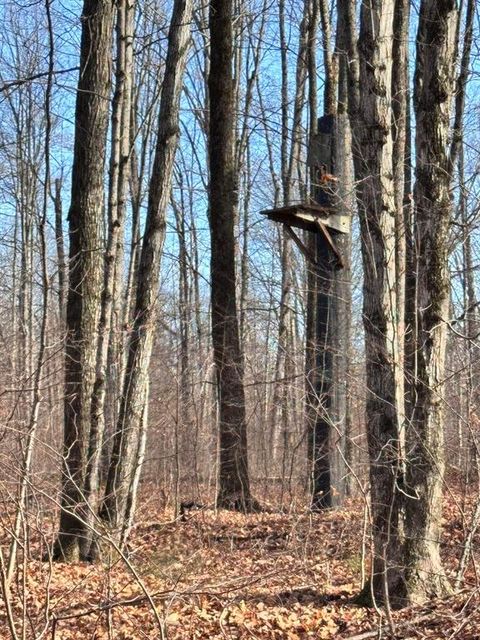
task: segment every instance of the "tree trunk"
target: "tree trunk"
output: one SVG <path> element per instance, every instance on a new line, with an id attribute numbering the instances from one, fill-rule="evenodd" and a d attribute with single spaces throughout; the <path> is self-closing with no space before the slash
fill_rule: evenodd
<path id="1" fill-rule="evenodd" d="M 440 543 L 442 508 L 442 481 L 444 469 L 443 408 L 447 328 L 446 321 L 449 315 L 450 283 L 448 264 L 449 234 L 452 206 L 450 191 L 451 187 L 451 171 L 448 150 L 450 108 L 454 92 L 457 20 L 458 14 L 455 0 L 424 0 L 421 5 L 417 39 L 417 57 L 415 77 L 414 104 L 416 119 L 416 182 L 414 191 L 415 213 L 415 234 L 417 285 L 415 350 L 416 356 L 416 376 L 411 389 L 413 412 L 407 435 L 407 452 L 406 548 L 407 558 L 406 576 L 410 600 L 421 601 L 428 597 L 445 595 L 447 583 L 441 564 L 439 549 Z"/>
<path id="2" fill-rule="evenodd" d="M 189 265 L 191 261 L 188 254 L 187 237 L 187 227 L 185 217 L 187 209 L 183 196 L 179 203 L 171 202 L 174 213 L 178 247 L 178 264 L 179 273 L 178 294 L 179 332 L 180 336 L 179 353 L 177 369 L 178 383 L 178 419 L 176 427 L 178 431 L 179 451 L 177 463 L 179 467 L 179 477 L 181 478 L 183 468 L 187 469 L 192 459 L 195 444 L 192 437 L 192 432 L 194 424 L 193 415 L 194 400 L 193 393 L 192 377 L 193 373 L 190 362 L 191 354 L 191 293 L 189 284 Z M 181 176 L 178 187 L 182 195 L 185 188 Z"/>
<path id="3" fill-rule="evenodd" d="M 342 279 L 346 276 L 342 270 L 336 270 L 330 252 L 317 241 L 317 262 L 319 266 L 316 287 L 316 347 L 317 351 L 316 392 L 317 411 L 313 434 L 313 446 L 308 447 L 313 451 L 313 464 L 312 509 L 330 508 L 333 504 L 332 487 L 335 470 L 332 463 L 334 456 L 332 448 L 334 435 L 333 424 L 338 430 L 344 419 L 346 386 L 342 374 L 347 374 L 337 349 L 341 345 L 347 354 L 345 312 L 340 320 L 341 306 Z M 338 125 L 337 111 L 339 79 L 338 50 L 332 52 L 332 33 L 328 2 L 320 0 L 320 13 L 323 37 L 325 85 L 324 90 L 324 115 L 318 124 L 322 152 L 313 160 L 317 175 L 319 167 L 329 174 L 338 175 L 338 160 L 340 147 L 344 148 L 344 140 L 339 140 L 338 135 L 341 130 Z M 321 203 L 325 197 L 328 203 L 330 194 L 326 194 L 323 182 L 314 186 L 314 197 Z M 336 234 L 334 240 L 338 247 L 348 247 L 348 236 Z M 343 207 L 340 200 L 337 204 L 339 213 Z M 339 183 L 343 183 L 343 175 L 339 176 Z M 338 30 L 337 39 L 343 34 Z"/>
<path id="4" fill-rule="evenodd" d="M 398 356 L 396 386 L 397 390 L 397 403 L 401 428 L 402 448 L 404 444 L 405 432 L 404 426 L 405 418 L 405 373 L 404 369 L 405 337 L 406 254 L 407 249 L 406 236 L 406 220 L 405 211 L 410 205 L 409 193 L 405 188 L 405 175 L 408 170 L 407 146 L 407 137 L 410 133 L 407 120 L 407 113 L 409 97 L 408 60 L 408 41 L 410 14 L 410 0 L 396 0 L 395 5 L 392 80 L 392 98 L 393 120 L 392 125 L 393 147 L 393 159 L 395 203 L 395 221 L 396 283 L 397 325 Z"/>
<path id="5" fill-rule="evenodd" d="M 60 529 L 54 551 L 55 559 L 71 561 L 78 557 L 80 543 L 87 537 L 86 522 L 88 506 L 85 502 L 84 487 L 90 426 L 90 406 L 95 377 L 97 330 L 101 289 L 102 248 L 103 180 L 110 91 L 113 2 L 109 0 L 98 1 L 85 0 L 82 15 L 82 27 L 80 72 L 76 104 L 74 154 L 73 159 L 71 204 L 69 214 L 70 259 L 69 270 L 69 286 L 66 317 L 67 331 L 65 367 L 64 439 Z"/>
<path id="6" fill-rule="evenodd" d="M 331 467 L 330 469 L 331 455 L 330 447 L 331 423 L 333 371 L 333 355 L 332 346 L 334 303 L 333 295 L 334 275 L 334 267 L 332 263 L 332 255 L 323 237 L 317 235 L 316 249 L 317 269 L 316 321 L 316 402 L 317 408 L 312 437 L 311 451 L 313 455 L 312 476 L 312 494 L 311 509 L 317 511 L 332 507 Z"/>
<path id="7" fill-rule="evenodd" d="M 149 375 L 149 367 L 156 317 L 160 264 L 165 234 L 167 208 L 170 198 L 173 167 L 178 142 L 179 128 L 178 123 L 184 72 L 190 40 L 191 0 L 175 0 L 168 39 L 168 46 L 158 123 L 158 134 L 149 190 L 147 216 L 139 268 L 133 327 L 129 338 L 127 366 L 104 498 L 100 515 L 113 527 L 115 535 L 122 536 L 129 501 L 135 502 L 129 494 L 136 471 L 136 456 L 140 449 L 138 445 L 147 396 Z"/>
<path id="8" fill-rule="evenodd" d="M 38 352 L 36 363 L 36 368 L 33 374 L 32 404 L 21 459 L 21 473 L 18 489 L 15 518 L 11 539 L 8 563 L 5 579 L 7 586 L 11 583 L 16 565 L 18 544 L 21 538 L 22 527 L 27 527 L 26 516 L 28 509 L 28 493 L 32 486 L 32 467 L 34 452 L 37 436 L 42 399 L 42 380 L 45 368 L 45 354 L 48 347 L 47 336 L 49 317 L 49 301 L 50 283 L 48 271 L 48 259 L 46 229 L 50 182 L 50 152 L 52 123 L 51 112 L 51 105 L 53 81 L 54 59 L 55 55 L 50 2 L 46 1 L 46 14 L 49 38 L 48 75 L 45 96 L 45 169 L 43 185 L 43 196 L 42 209 L 38 221 L 38 239 L 40 247 L 41 278 L 42 286 L 42 304 Z M 3 597 L 8 597 L 6 592 Z"/>
<path id="9" fill-rule="evenodd" d="M 112 132 L 107 213 L 107 242 L 103 266 L 103 285 L 98 332 L 96 375 L 91 404 L 91 421 L 85 490 L 86 499 L 92 502 L 97 498 L 99 475 L 99 465 L 105 428 L 106 399 L 107 391 L 107 370 L 109 349 L 118 354 L 122 352 L 120 335 L 112 330 L 112 322 L 117 300 L 114 298 L 121 296 L 121 291 L 117 285 L 118 273 L 122 271 L 125 197 L 128 180 L 130 141 L 129 129 L 130 123 L 132 76 L 134 7 L 131 0 L 120 0 L 116 10 L 117 16 L 116 31 L 117 37 L 116 84 L 112 108 Z M 95 548 L 90 551 L 95 554 Z"/>
<path id="10" fill-rule="evenodd" d="M 62 329 L 65 321 L 65 315 L 67 295 L 67 269 L 65 257 L 65 253 L 63 231 L 63 211 L 61 190 L 62 188 L 62 179 L 56 179 L 54 184 L 55 186 L 54 199 L 55 221 L 55 236 L 57 252 L 58 270 L 58 297 L 59 315 L 62 325 Z"/>
<path id="11" fill-rule="evenodd" d="M 338 462 L 335 466 L 336 477 L 344 479 L 342 483 L 336 482 L 337 490 L 347 496 L 353 493 L 353 448 L 351 387 L 352 373 L 352 286 L 351 255 L 352 237 L 350 232 L 336 235 L 336 245 L 343 259 L 343 269 L 335 271 L 334 280 L 335 314 L 333 321 L 335 331 L 333 348 L 334 356 L 333 371 L 335 396 L 333 419 L 336 425 L 337 457 Z M 336 173 L 338 177 L 337 208 L 339 214 L 353 218 L 355 209 L 351 132 L 347 109 L 348 93 L 347 62 L 342 34 L 337 25 L 338 81 L 338 102 L 335 137 L 335 149 Z"/>
<path id="12" fill-rule="evenodd" d="M 248 511 L 257 506 L 251 496 L 248 471 L 247 435 L 243 381 L 243 359 L 240 349 L 236 299 L 235 256 L 234 230 L 235 186 L 234 132 L 235 128 L 232 68 L 232 0 L 211 0 L 209 21 L 211 41 L 211 70 L 208 81 L 210 104 L 209 143 L 210 184 L 209 189 L 211 248 L 211 269 L 212 339 L 217 378 L 217 387 L 219 410 L 220 462 L 217 507 Z"/>
<path id="13" fill-rule="evenodd" d="M 311 435 L 314 429 L 316 412 L 316 369 L 315 365 L 316 351 L 316 290 L 317 278 L 314 267 L 308 260 L 305 265 L 307 270 L 306 277 L 307 293 L 306 297 L 305 338 L 305 432 L 307 436 L 307 458 L 309 474 L 309 486 L 311 482 L 311 475 L 313 468 L 313 439 Z M 316 47 L 319 16 L 318 1 L 314 0 L 311 7 L 307 46 L 308 86 L 309 126 L 309 145 L 312 146 L 317 127 L 318 102 L 317 97 L 317 66 Z M 305 241 L 311 255 L 315 255 L 316 245 L 314 233 L 306 232 Z M 310 196 L 314 200 L 315 192 L 314 180 L 315 176 L 315 167 L 310 167 Z"/>
<path id="14" fill-rule="evenodd" d="M 477 298 L 475 287 L 474 259 L 472 244 L 472 221 L 469 222 L 469 213 L 467 205 L 467 187 L 465 179 L 464 126 L 464 115 L 467 83 L 470 66 L 471 53 L 476 1 L 468 0 L 465 21 L 465 35 L 459 75 L 458 74 L 455 102 L 455 117 L 453 127 L 453 136 L 450 154 L 450 165 L 452 170 L 458 164 L 459 199 L 458 204 L 459 217 L 463 227 L 462 249 L 464 274 L 463 281 L 465 328 L 465 332 L 468 337 L 467 351 L 468 355 L 468 369 L 466 373 L 466 410 L 465 417 L 468 427 L 466 451 L 460 449 L 459 453 L 463 457 L 464 481 L 467 488 L 473 473 L 478 475 L 478 452 L 476 432 L 471 425 L 479 404 L 478 390 L 475 380 L 478 376 L 479 347 L 474 337 L 478 334 L 478 321 Z M 459 426 L 459 437 L 462 433 L 465 424 L 463 419 Z M 457 584 L 462 577 L 459 572 Z"/>
<path id="15" fill-rule="evenodd" d="M 401 480 L 401 453 L 396 381 L 397 377 L 398 349 L 396 331 L 395 200 L 394 196 L 391 89 L 394 1 L 390 0 L 379 0 L 362 4 L 358 57 L 355 45 L 355 18 L 354 3 L 350 0 L 343 0 L 339 6 L 345 30 L 349 64 L 349 111 L 352 128 L 355 176 L 357 183 L 357 199 L 359 210 L 364 275 L 363 298 L 367 382 L 366 423 L 370 462 L 371 502 L 374 554 L 371 584 L 362 592 L 366 599 L 371 599 L 371 593 L 382 602 L 402 598 L 403 585 L 399 560 L 401 548 L 397 483 Z"/>

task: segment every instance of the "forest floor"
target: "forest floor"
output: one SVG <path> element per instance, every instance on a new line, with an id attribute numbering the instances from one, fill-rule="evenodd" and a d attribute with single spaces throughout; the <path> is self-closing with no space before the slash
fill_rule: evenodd
<path id="1" fill-rule="evenodd" d="M 452 598 L 392 613 L 390 620 L 379 610 L 355 606 L 352 598 L 360 589 L 362 577 L 368 570 L 368 545 L 364 540 L 364 509 L 361 500 L 351 500 L 345 506 L 319 515 L 298 508 L 282 513 L 268 512 L 245 516 L 240 514 L 206 509 L 191 510 L 184 520 L 174 518 L 173 511 L 158 506 L 158 489 L 144 487 L 137 525 L 133 530 L 127 559 L 114 554 L 105 562 L 94 565 L 81 563 L 73 565 L 41 562 L 42 546 L 53 535 L 53 522 L 42 520 L 38 514 L 30 522 L 30 560 L 24 555 L 10 594 L 11 616 L 15 621 L 17 638 L 49 638 L 53 640 L 108 639 L 274 639 L 335 638 L 363 640 L 374 638 L 474 640 L 480 638 L 480 594 L 473 560 L 469 564 L 463 590 Z M 449 575 L 454 578 L 464 535 L 464 522 L 469 522 L 475 496 L 462 508 L 462 499 L 450 493 L 445 502 L 443 556 Z M 0 601 L 0 638 L 11 638 L 4 601 Z M 5 519 L 1 516 L 2 542 L 7 543 Z M 4 557 L 8 548 L 3 546 Z"/>

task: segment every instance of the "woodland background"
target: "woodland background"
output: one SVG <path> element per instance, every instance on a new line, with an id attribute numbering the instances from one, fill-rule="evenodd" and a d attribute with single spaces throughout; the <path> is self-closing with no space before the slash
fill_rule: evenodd
<path id="1" fill-rule="evenodd" d="M 480 510 L 478 499 L 478 152 L 478 14 L 474 1 L 432 1 L 216 0 L 209 2 L 49 0 L 24 3 L 2 0 L 0 54 L 0 416 L 1 580 L 3 637 L 366 637 L 379 627 L 395 637 L 474 637 L 477 590 L 475 547 Z M 280 224 L 270 223 L 260 211 L 316 198 L 319 183 L 308 153 L 321 115 L 335 117 L 335 208 L 351 219 L 351 234 L 336 238 L 344 263 L 326 294 L 331 304 L 324 341 L 319 343 L 317 311 L 322 281 Z M 326 464 L 332 476 L 328 507 L 314 490 Z M 331 358 L 333 385 L 326 403 L 324 359 Z M 315 252 L 313 235 L 305 232 L 304 242 Z"/>

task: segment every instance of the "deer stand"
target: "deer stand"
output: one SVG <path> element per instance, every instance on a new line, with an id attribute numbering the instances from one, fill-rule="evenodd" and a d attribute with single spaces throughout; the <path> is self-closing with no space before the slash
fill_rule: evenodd
<path id="1" fill-rule="evenodd" d="M 312 497 L 311 510 L 322 510 L 332 507 L 330 448 L 332 420 L 332 402 L 334 387 L 334 351 L 335 297 L 333 293 L 336 271 L 344 268 L 342 257 L 336 245 L 335 238 L 350 231 L 350 217 L 339 213 L 336 184 L 338 179 L 334 176 L 334 129 L 335 121 L 333 116 L 325 116 L 319 120 L 319 130 L 310 149 L 309 158 L 314 185 L 313 191 L 315 202 L 295 204 L 290 206 L 262 211 L 269 219 L 284 225 L 285 229 L 305 257 L 316 275 L 315 379 L 315 417 L 308 429 L 310 466 L 310 484 Z M 315 234 L 315 251 L 313 252 L 297 234 L 296 228 Z"/>

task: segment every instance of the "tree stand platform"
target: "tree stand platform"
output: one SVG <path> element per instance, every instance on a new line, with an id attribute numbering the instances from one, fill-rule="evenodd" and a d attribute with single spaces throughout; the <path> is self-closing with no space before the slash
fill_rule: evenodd
<path id="1" fill-rule="evenodd" d="M 337 214 L 333 207 L 327 207 L 316 204 L 304 203 L 299 203 L 283 207 L 261 211 L 261 215 L 265 215 L 271 220 L 283 224 L 287 232 L 310 263 L 317 266 L 317 259 L 295 232 L 293 228 L 299 228 L 319 235 L 327 246 L 334 259 L 334 268 L 339 269 L 344 267 L 342 257 L 335 244 L 333 237 L 336 233 L 349 233 L 350 217 Z"/>

